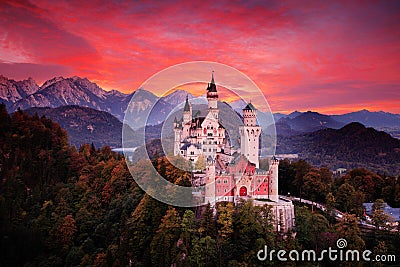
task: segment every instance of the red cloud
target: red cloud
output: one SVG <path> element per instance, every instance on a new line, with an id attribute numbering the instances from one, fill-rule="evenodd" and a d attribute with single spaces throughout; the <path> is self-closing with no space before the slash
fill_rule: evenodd
<path id="1" fill-rule="evenodd" d="M 247 74 L 265 93 L 273 110 L 312 109 L 327 110 L 350 106 L 359 107 L 354 103 L 364 103 L 373 109 L 384 109 L 394 112 L 400 112 L 400 105 L 392 104 L 400 101 L 398 92 L 400 61 L 399 38 L 399 5 L 395 2 L 373 2 L 360 4 L 344 2 L 314 2 L 266 3 L 262 1 L 237 2 L 227 1 L 193 2 L 189 1 L 185 3 L 144 1 L 113 3 L 109 1 L 72 1 L 64 2 L 39 0 L 32 4 L 28 2 L 3 2 L 0 6 L 0 30 L 3 42 L 0 52 L 0 61 L 8 62 L 58 66 L 54 69 L 67 69 L 74 75 L 85 76 L 107 89 L 115 88 L 127 92 L 134 90 L 151 75 L 169 66 L 187 61 L 202 60 L 217 61 L 234 67 Z M 15 69 L 16 76 L 31 76 L 26 69 Z M 49 70 L 47 79 L 54 75 L 54 71 Z"/>

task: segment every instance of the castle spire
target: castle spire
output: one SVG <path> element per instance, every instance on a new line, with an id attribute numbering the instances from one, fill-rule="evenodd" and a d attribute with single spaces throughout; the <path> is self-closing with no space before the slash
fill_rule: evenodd
<path id="1" fill-rule="evenodd" d="M 186 97 L 185 107 L 184 105 L 184 111 L 190 111 L 190 107 L 188 99 L 188 94 Z"/>
<path id="2" fill-rule="evenodd" d="M 212 76 L 211 81 L 208 85 L 207 90 L 207 92 L 217 93 L 217 90 L 214 78 L 214 71 L 212 71 Z"/>

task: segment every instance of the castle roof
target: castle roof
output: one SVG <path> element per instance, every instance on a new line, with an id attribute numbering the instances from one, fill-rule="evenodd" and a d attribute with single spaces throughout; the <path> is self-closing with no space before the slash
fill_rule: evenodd
<path id="1" fill-rule="evenodd" d="M 191 146 L 193 145 L 194 146 L 197 148 L 201 148 L 200 147 L 198 144 L 186 143 L 181 147 L 181 150 L 186 150 Z"/>
<path id="2" fill-rule="evenodd" d="M 243 110 L 257 110 L 251 102 L 250 103 L 249 102 Z"/>
<path id="3" fill-rule="evenodd" d="M 216 85 L 214 79 L 213 73 L 212 72 L 212 77 L 211 81 L 208 85 L 207 90 L 209 92 L 217 92 Z"/>
<path id="4" fill-rule="evenodd" d="M 184 111 L 190 111 L 190 107 L 188 99 L 188 94 L 186 97 L 185 107 L 184 105 Z"/>

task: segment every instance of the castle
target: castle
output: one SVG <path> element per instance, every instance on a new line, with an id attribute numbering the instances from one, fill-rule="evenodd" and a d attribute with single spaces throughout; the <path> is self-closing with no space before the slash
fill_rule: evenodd
<path id="1" fill-rule="evenodd" d="M 251 102 L 243 110 L 243 125 L 239 126 L 240 142 L 240 149 L 233 148 L 224 127 L 220 124 L 218 104 L 218 93 L 213 73 L 212 78 L 207 87 L 207 97 L 208 105 L 206 117 L 193 116 L 192 106 L 187 97 L 185 103 L 182 120 L 174 119 L 174 156 L 179 155 L 192 162 L 194 166 L 199 161 L 205 161 L 205 170 L 197 170 L 193 172 L 192 183 L 194 187 L 205 186 L 205 190 L 203 194 L 204 202 L 213 205 L 221 201 L 236 202 L 239 198 L 252 199 L 255 205 L 270 204 L 273 208 L 277 220 L 276 227 L 285 230 L 292 229 L 294 222 L 294 209 L 291 201 L 280 199 L 278 193 L 278 169 L 279 161 L 273 156 L 269 161 L 269 170 L 259 169 L 259 141 L 262 130 L 257 121 L 257 110 Z"/>

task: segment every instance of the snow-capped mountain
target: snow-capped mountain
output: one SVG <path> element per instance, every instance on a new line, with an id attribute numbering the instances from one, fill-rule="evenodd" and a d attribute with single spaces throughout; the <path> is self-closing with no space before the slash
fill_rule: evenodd
<path id="1" fill-rule="evenodd" d="M 167 114 L 173 109 L 173 105 L 167 102 L 168 101 L 173 103 L 182 97 L 184 93 L 178 93 L 166 96 L 166 101 L 163 98 L 159 98 L 150 92 L 142 89 L 137 90 L 131 94 L 125 94 L 115 90 L 105 91 L 95 83 L 91 82 L 86 78 L 74 77 L 68 78 L 56 77 L 47 81 L 40 87 L 31 79 L 23 81 L 14 81 L 1 76 L 0 79 L 0 101 L 6 104 L 8 111 L 13 112 L 19 108 L 23 110 L 35 107 L 46 107 L 55 108 L 68 105 L 73 105 L 90 108 L 111 113 L 121 121 L 123 121 L 126 110 L 133 95 L 136 95 L 133 101 L 129 107 L 130 111 L 141 121 L 141 114 L 150 109 L 156 103 L 153 113 L 158 115 Z M 156 124 L 161 122 L 159 118 L 153 116 L 148 123 L 152 124 Z M 130 125 L 134 128 L 136 126 Z"/>
<path id="2" fill-rule="evenodd" d="M 76 77 L 68 78 L 57 77 L 45 82 L 41 87 L 40 90 L 22 99 L 17 101 L 12 106 L 13 111 L 18 108 L 25 109 L 32 107 L 57 107 L 67 105 L 76 105 L 93 108 L 99 110 L 103 110 L 108 111 L 106 100 L 106 96 L 107 92 L 85 78 L 84 79 L 74 76 Z"/>

